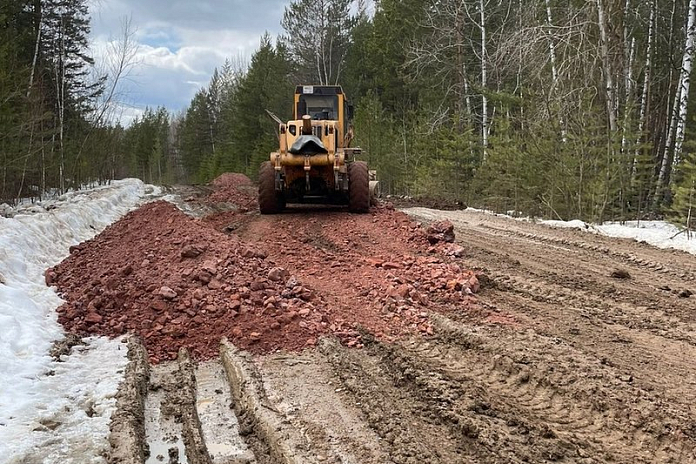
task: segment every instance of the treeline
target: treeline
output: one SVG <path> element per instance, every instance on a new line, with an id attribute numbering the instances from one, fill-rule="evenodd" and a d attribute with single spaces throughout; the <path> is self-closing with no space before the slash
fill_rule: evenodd
<path id="1" fill-rule="evenodd" d="M 224 62 L 182 115 L 170 115 L 164 109 L 148 110 L 128 128 L 110 126 L 105 116 L 116 78 L 127 68 L 128 48 L 124 45 L 111 71 L 96 72 L 87 49 L 88 20 L 85 0 L 0 0 L 0 201 L 8 201 L 53 189 L 60 191 L 90 181 L 135 175 L 149 182 L 205 182 L 228 170 L 255 176 L 259 165 L 277 145 L 276 126 L 264 112 L 270 110 L 285 120 L 290 117 L 295 84 L 341 84 L 355 105 L 355 143 L 365 149 L 365 159 L 378 171 L 385 193 L 438 196 L 490 209 L 557 218 L 598 221 L 667 216 L 694 227 L 692 207 L 696 201 L 696 182 L 694 120 L 696 99 L 690 81 L 696 43 L 696 0 L 379 0 L 369 14 L 363 2 L 351 0 L 295 0 L 287 5 L 282 23 L 285 33 L 275 40 L 265 35 L 249 63 Z"/>
<path id="2" fill-rule="evenodd" d="M 48 194 L 54 195 L 93 182 L 102 182 L 126 176 L 137 176 L 149 181 L 165 181 L 162 152 L 172 158 L 171 144 L 169 115 L 163 110 L 149 111 L 129 129 L 109 123 L 118 107 L 116 100 L 119 80 L 125 76 L 133 65 L 134 50 L 128 23 L 124 24 L 122 40 L 112 46 L 109 59 L 97 67 L 90 55 L 88 38 L 90 29 L 87 0 L 0 0 L 0 203 L 14 203 L 23 198 L 39 199 Z"/>
<path id="3" fill-rule="evenodd" d="M 694 52 L 696 0 L 381 0 L 376 3 L 374 14 L 366 14 L 364 3 L 345 0 L 297 0 L 287 6 L 282 24 L 286 32 L 274 43 L 266 36 L 247 69 L 225 65 L 213 78 L 209 87 L 200 91 L 179 124 L 181 158 L 191 179 L 202 181 L 229 169 L 255 174 L 258 164 L 276 144 L 275 126 L 264 114 L 266 108 L 285 118 L 289 116 L 292 88 L 299 83 L 341 84 L 356 105 L 355 130 L 368 162 L 378 170 L 386 193 L 441 196 L 500 211 L 512 211 L 557 218 L 579 218 L 596 221 L 639 218 L 669 214 L 686 219 L 696 196 L 693 147 L 693 90 L 689 84 Z"/>

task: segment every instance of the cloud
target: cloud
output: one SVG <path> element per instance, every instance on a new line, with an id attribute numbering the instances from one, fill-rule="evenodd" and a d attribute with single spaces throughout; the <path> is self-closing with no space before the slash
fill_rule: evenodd
<path id="1" fill-rule="evenodd" d="M 134 122 L 136 118 L 140 118 L 144 114 L 144 110 L 140 108 L 133 107 L 121 105 L 116 105 L 113 110 L 113 117 L 114 121 L 119 121 L 122 126 L 127 127 L 131 125 Z"/>
<path id="2" fill-rule="evenodd" d="M 122 123 L 129 123 L 147 107 L 163 106 L 175 112 L 185 109 L 197 90 L 208 82 L 215 68 L 221 66 L 227 58 L 250 57 L 259 45 L 260 38 L 266 31 L 277 36 L 281 31 L 280 23 L 287 0 L 201 0 L 195 2 L 188 0 L 91 0 L 90 13 L 92 17 L 92 52 L 97 63 L 108 62 L 113 49 L 110 45 L 122 34 L 124 18 L 130 18 L 135 31 L 134 38 L 138 45 L 132 72 L 119 86 L 120 103 L 124 109 Z"/>
<path id="3" fill-rule="evenodd" d="M 103 18 L 127 15 L 132 15 L 141 25 L 149 27 L 170 26 L 177 28 L 200 30 L 211 29 L 215 30 L 226 29 L 255 33 L 267 29 L 278 29 L 287 0 L 139 0 L 92 0 L 93 10 Z M 99 34 L 99 27 L 94 28 Z"/>

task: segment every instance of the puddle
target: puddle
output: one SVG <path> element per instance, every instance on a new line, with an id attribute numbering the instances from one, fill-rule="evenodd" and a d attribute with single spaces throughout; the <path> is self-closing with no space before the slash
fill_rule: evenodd
<path id="1" fill-rule="evenodd" d="M 146 441 L 149 446 L 150 454 L 145 464 L 188 464 L 185 450 L 185 446 L 182 440 L 182 425 L 176 422 L 173 416 L 164 414 L 162 410 L 164 402 L 166 409 L 166 389 L 161 387 L 155 390 L 149 390 L 145 403 L 145 429 Z M 152 371 L 152 383 L 156 385 L 162 385 L 164 378 L 177 368 L 176 362 L 171 364 L 155 366 Z"/>
<path id="2" fill-rule="evenodd" d="M 214 464 L 221 464 L 230 462 L 239 463 L 255 463 L 256 461 L 252 453 L 239 435 L 239 424 L 232 407 L 232 399 L 228 383 L 222 365 L 217 361 L 210 361 L 199 365 L 196 371 L 197 391 L 197 411 L 201 424 L 205 443 Z"/>

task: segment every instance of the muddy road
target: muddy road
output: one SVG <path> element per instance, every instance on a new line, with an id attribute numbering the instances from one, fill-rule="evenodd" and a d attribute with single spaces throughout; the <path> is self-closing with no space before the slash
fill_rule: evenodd
<path id="1" fill-rule="evenodd" d="M 619 462 L 695 462 L 696 413 L 693 409 L 696 377 L 694 367 L 696 302 L 691 294 L 696 288 L 696 260 L 693 255 L 673 250 L 664 250 L 630 240 L 617 239 L 576 230 L 560 229 L 474 212 L 442 212 L 415 208 L 408 213 L 424 221 L 447 218 L 455 224 L 458 242 L 465 247 L 467 264 L 486 273 L 489 279 L 482 287 L 480 302 L 498 313 L 498 326 L 477 329 L 486 336 L 491 361 L 518 378 L 511 390 L 502 387 L 503 399 L 511 400 L 516 416 L 544 426 L 572 446 L 566 456 L 576 461 Z M 435 348 L 436 360 L 441 363 L 440 348 Z M 501 384 L 490 386 L 496 394 Z M 509 386 L 511 378 L 500 379 Z"/>
<path id="2" fill-rule="evenodd" d="M 150 327 L 140 338 L 160 355 L 154 359 L 134 337 L 129 346 L 130 362 L 112 427 L 110 462 L 227 463 L 495 463 L 550 462 L 587 463 L 696 463 L 696 295 L 696 258 L 688 254 L 573 230 L 559 229 L 468 211 L 407 210 L 408 216 L 385 207 L 359 217 L 337 209 L 301 209 L 274 216 L 259 216 L 250 200 L 240 208 L 212 206 L 205 201 L 210 192 L 187 190 L 170 198 L 197 222 L 185 224 L 187 236 L 207 236 L 209 240 L 230 239 L 228 247 L 265 251 L 262 258 L 225 257 L 231 276 L 218 274 L 221 286 L 165 278 L 177 296 L 155 305 L 161 283 L 134 266 L 128 286 L 143 294 L 141 300 L 125 303 L 131 312 L 145 300 L 160 312 L 163 335 Z M 187 292 L 196 293 L 224 330 L 212 331 L 165 315 L 179 307 L 196 312 L 196 305 L 185 305 Z M 263 286 L 238 300 L 236 285 L 248 285 L 240 276 L 250 268 L 260 276 L 284 269 L 292 286 Z M 457 248 L 432 247 L 422 240 L 425 225 L 445 218 L 454 224 Z M 98 332 L 110 328 L 108 311 L 98 310 L 104 322 L 83 325 L 79 305 L 88 302 L 73 284 L 68 314 L 78 314 L 71 327 Z M 175 226 L 181 218 L 162 205 L 149 210 L 153 223 Z M 188 337 L 169 335 L 166 324 L 193 331 L 205 350 L 187 344 Z M 165 256 L 186 276 L 192 275 L 186 260 Z M 147 249 L 148 266 L 159 266 L 157 248 Z M 213 312 L 229 298 L 231 294 L 235 311 Z M 172 233 L 148 233 L 154 243 L 165 242 Z M 137 227 L 123 228 L 121 239 L 147 226 L 142 220 Z M 187 242 L 178 237 L 173 253 Z M 218 249 L 210 245 L 200 259 Z M 115 241 L 107 232 L 104 247 Z M 108 255 L 105 248 L 90 256 Z M 73 271 L 59 270 L 57 279 Z M 137 315 L 147 323 L 148 312 Z"/>
<path id="3" fill-rule="evenodd" d="M 299 357 L 259 358 L 258 363 L 270 389 L 308 437 L 316 431 L 314 449 L 332 448 L 334 462 L 692 462 L 696 460 L 695 359 L 696 300 L 688 294 L 696 288 L 696 259 L 689 254 L 573 230 L 557 229 L 474 212 L 413 209 L 408 214 L 425 223 L 449 218 L 454 224 L 458 243 L 466 250 L 462 262 L 484 275 L 477 305 L 430 313 L 435 335 L 400 338 L 392 342 L 368 340 L 363 350 L 347 350 L 327 342 L 317 352 Z M 280 243 L 274 234 L 284 234 L 289 225 L 309 219 L 315 230 L 332 229 L 335 218 L 318 215 L 303 218 L 292 215 L 257 218 L 239 233 L 248 240 Z M 341 424 L 356 422 L 360 446 L 352 455 L 339 452 L 352 435 L 331 429 L 335 422 L 322 417 L 340 410 Z M 280 249 L 270 254 L 303 277 L 305 266 L 282 257 Z M 366 229 L 364 239 L 388 248 L 378 231 Z M 329 395 L 316 385 L 335 385 L 339 396 Z M 305 379 L 317 389 L 308 393 Z M 360 296 L 341 293 L 349 301 Z"/>

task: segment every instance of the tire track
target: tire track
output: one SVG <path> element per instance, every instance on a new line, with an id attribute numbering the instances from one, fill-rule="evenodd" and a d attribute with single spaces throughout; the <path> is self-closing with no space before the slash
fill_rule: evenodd
<path id="1" fill-rule="evenodd" d="M 694 282 L 696 267 L 683 254 L 615 241 L 577 232 L 557 231 L 532 224 L 519 224 L 477 214 L 433 212 L 431 218 L 455 214 L 458 238 L 468 254 L 460 263 L 486 270 L 478 306 L 447 306 L 446 317 L 436 314 L 439 307 L 431 302 L 422 309 L 434 329 L 434 336 L 401 339 L 388 343 L 362 330 L 363 349 L 349 349 L 331 337 L 298 354 L 282 352 L 256 358 L 223 342 L 220 364 L 194 366 L 184 357 L 174 365 L 163 404 L 182 420 L 176 434 L 184 446 L 179 453 L 193 463 L 319 463 L 366 464 L 567 462 L 572 463 L 667 463 L 696 462 L 696 419 L 691 408 L 696 399 L 696 308 L 691 300 L 658 289 L 665 284 L 676 289 Z M 258 241 L 272 228 L 280 229 L 278 244 L 292 234 L 321 258 L 314 263 L 315 279 L 328 282 L 322 304 L 332 307 L 356 308 L 368 300 L 358 298 L 362 289 L 345 282 L 351 264 L 338 262 L 349 253 L 367 253 L 366 244 L 380 245 L 380 252 L 404 256 L 404 247 L 393 248 L 378 226 L 344 238 L 336 224 L 338 214 L 308 214 L 308 218 L 284 215 L 268 222 L 248 216 L 241 232 Z M 308 260 L 292 248 L 273 257 L 280 266 L 303 268 Z M 615 268 L 628 269 L 632 278 L 618 281 L 609 276 Z M 225 427 L 238 420 L 239 429 Z M 409 229 L 406 219 L 398 227 Z M 228 447 L 241 444 L 234 453 Z"/>
<path id="2" fill-rule="evenodd" d="M 466 357 L 456 358 L 463 353 L 454 351 L 448 353 L 439 346 L 402 346 L 396 349 L 384 346 L 377 347 L 378 351 L 383 352 L 392 375 L 400 376 L 421 396 L 429 399 L 434 409 L 456 429 L 464 423 L 468 432 L 476 437 L 476 446 L 497 457 L 498 461 L 514 462 L 576 459 L 590 456 L 599 461 L 617 460 L 621 462 L 652 462 L 651 453 L 638 453 L 632 449 L 645 438 L 631 434 L 617 434 L 613 429 L 614 419 L 595 412 L 592 407 L 574 398 L 572 402 L 552 384 L 535 378 L 530 369 L 518 368 L 510 357 L 497 355 L 488 363 Z"/>
<path id="3" fill-rule="evenodd" d="M 355 397 L 366 421 L 382 439 L 392 462 L 397 464 L 436 463 L 492 462 L 488 460 L 482 460 L 475 454 L 471 455 L 471 449 L 468 445 L 469 439 L 459 433 L 455 434 L 433 418 L 433 413 L 428 406 L 413 398 L 407 391 L 392 383 L 379 365 L 378 360 L 366 355 L 363 351 L 356 351 L 343 348 L 334 340 L 324 340 L 321 344 L 320 349 L 334 369 L 334 373 L 351 395 Z"/>
<path id="4" fill-rule="evenodd" d="M 696 282 L 696 268 L 682 262 L 677 266 L 641 257 L 633 253 L 618 251 L 612 248 L 615 242 L 610 245 L 597 244 L 582 240 L 555 237 L 537 233 L 530 233 L 512 229 L 507 229 L 483 223 L 481 227 L 501 236 L 514 237 L 512 236 L 522 237 L 540 243 L 559 245 L 572 246 L 581 250 L 593 252 L 601 256 L 609 256 L 633 265 L 646 268 L 650 271 L 668 275 L 686 282 Z M 686 262 L 689 258 L 688 253 L 673 250 L 672 253 L 683 258 Z M 638 245 L 634 240 L 624 239 L 627 245 Z M 613 239 L 618 241 L 623 239 Z"/>
<path id="5" fill-rule="evenodd" d="M 696 374 L 691 361 L 696 354 L 696 306 L 692 298 L 678 298 L 675 291 L 693 284 L 695 258 L 682 252 L 658 249 L 627 240 L 611 239 L 575 231 L 560 230 L 482 214 L 437 212 L 423 215 L 428 220 L 447 217 L 454 219 L 458 241 L 467 248 L 466 264 L 485 270 L 489 278 L 479 299 L 495 315 L 497 311 L 514 321 L 516 330 L 502 329 L 492 338 L 465 334 L 463 347 L 452 335 L 447 342 L 459 348 L 423 345 L 408 346 L 415 362 L 437 365 L 440 372 L 458 380 L 486 365 L 475 377 L 487 392 L 511 399 L 510 408 L 519 407 L 525 416 L 546 420 L 561 437 L 572 436 L 583 437 L 597 449 L 589 455 L 628 462 L 690 462 L 695 460 L 696 421 L 692 412 L 696 388 Z M 611 277 L 612 270 L 624 268 L 630 272 L 630 279 L 618 280 Z M 481 352 L 494 359 L 503 354 L 497 365 L 486 362 L 478 347 L 482 342 L 490 347 Z M 464 312 L 450 315 L 454 320 L 473 320 Z M 462 361 L 461 370 L 449 371 L 449 364 Z M 513 371 L 507 371 L 508 358 L 515 360 Z M 530 381 L 519 383 L 520 376 Z"/>
<path id="6" fill-rule="evenodd" d="M 381 464 L 392 462 L 387 451 L 382 445 L 383 441 L 362 418 L 362 412 L 356 404 L 362 401 L 360 397 L 355 397 L 341 387 L 341 382 L 335 374 L 326 356 L 316 350 L 309 350 L 300 354 L 280 353 L 255 359 L 269 397 L 275 408 L 284 414 L 290 424 L 306 438 L 311 449 L 325 461 L 348 464 Z"/>
<path id="7" fill-rule="evenodd" d="M 478 330 L 476 344 L 467 343 L 462 347 L 458 339 L 472 337 L 469 330 L 445 318 L 439 318 L 436 325 L 440 336 L 434 341 L 412 339 L 395 350 L 388 347 L 381 348 L 397 359 L 403 369 L 417 369 L 424 378 L 444 377 L 452 385 L 469 385 L 471 390 L 485 392 L 485 401 L 491 408 L 530 424 L 539 424 L 566 442 L 560 449 L 574 449 L 577 458 L 585 455 L 623 462 L 666 462 L 676 453 L 681 456 L 693 455 L 696 443 L 692 441 L 673 440 L 655 431 L 660 425 L 670 421 L 659 399 L 649 392 L 622 381 L 620 373 L 613 367 L 586 359 L 583 353 L 566 344 L 533 333 L 523 334 L 500 330 L 490 333 L 485 329 Z M 680 417 L 680 427 L 689 428 L 689 417 Z M 552 362 L 539 353 L 551 352 L 555 354 Z"/>
<path id="8" fill-rule="evenodd" d="M 479 212 L 466 211 L 438 211 L 421 208 L 413 208 L 405 211 L 426 221 L 439 220 L 446 218 L 452 220 L 462 233 L 475 230 L 480 234 L 511 238 L 516 237 L 540 244 L 554 245 L 553 249 L 565 249 L 569 251 L 568 246 L 575 248 L 580 252 L 589 252 L 599 258 L 623 261 L 659 274 L 665 274 L 689 282 L 696 282 L 696 267 L 691 254 L 678 250 L 657 248 L 642 242 L 590 233 L 571 228 L 558 228 L 532 222 L 516 220 Z"/>

